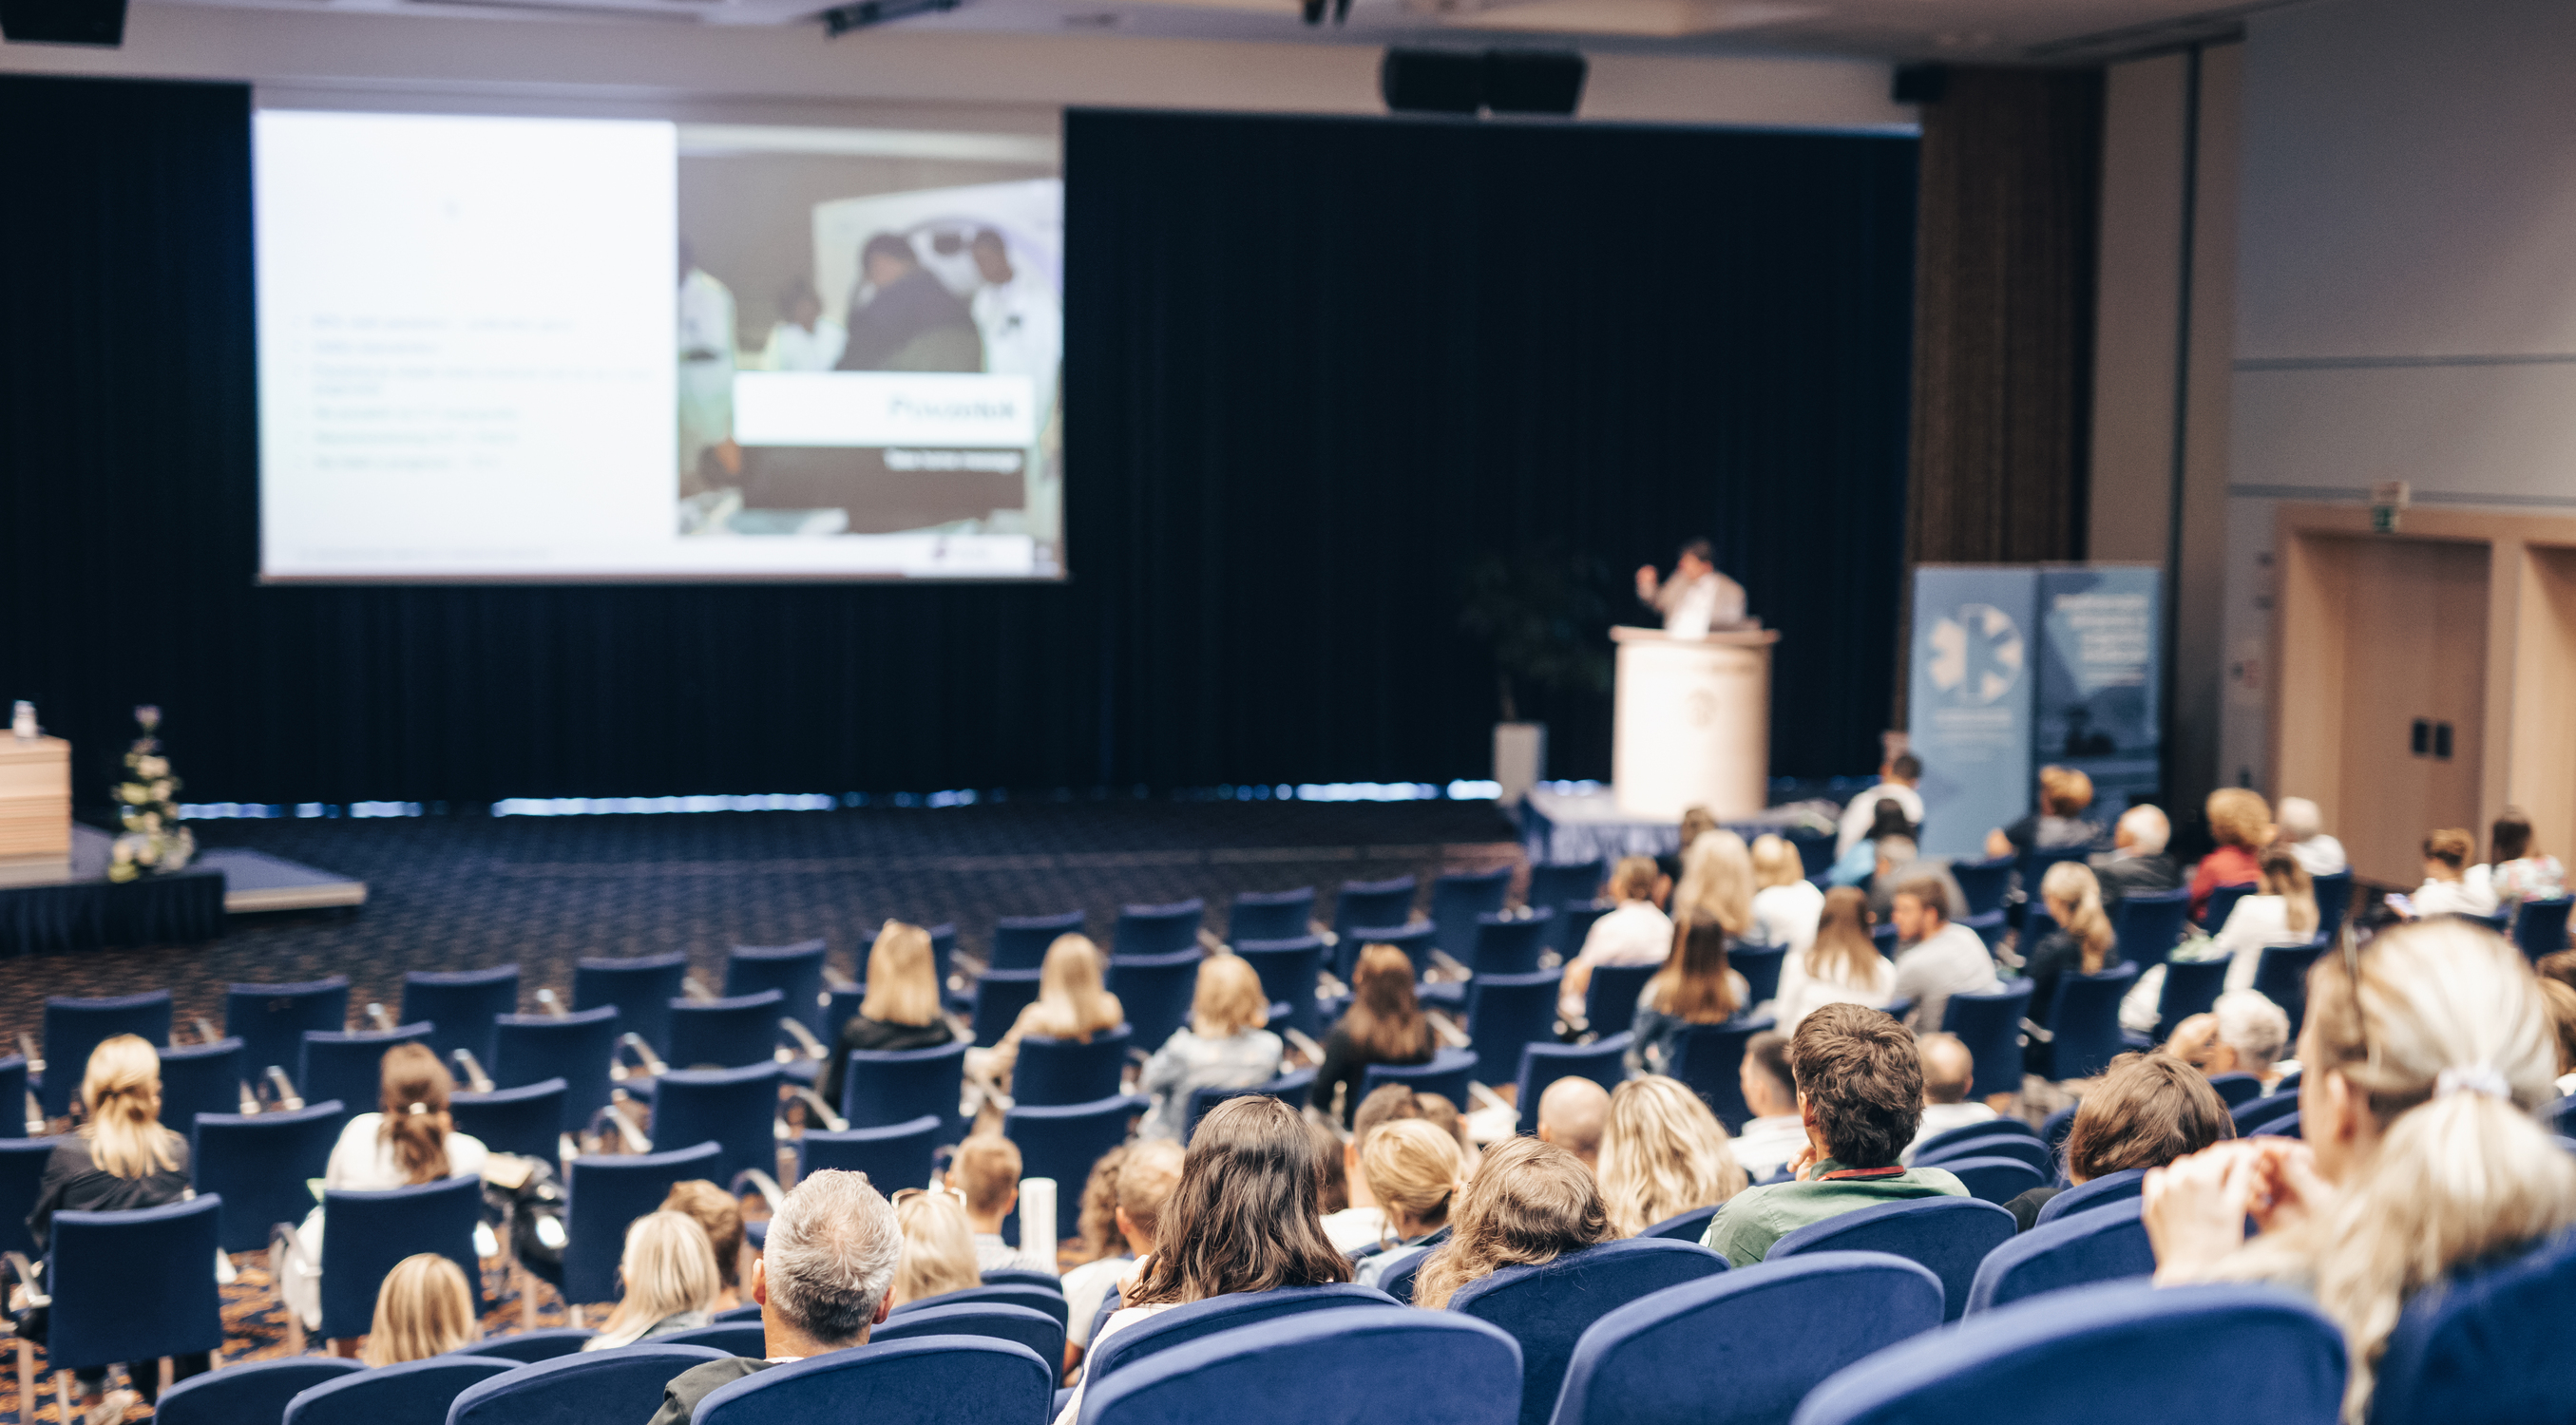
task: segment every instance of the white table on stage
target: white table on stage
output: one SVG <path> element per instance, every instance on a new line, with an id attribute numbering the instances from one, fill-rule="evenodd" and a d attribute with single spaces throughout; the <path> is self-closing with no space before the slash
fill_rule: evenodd
<path id="1" fill-rule="evenodd" d="M 1622 627 L 1612 629 L 1616 652 L 1613 777 L 1619 811 L 1634 816 L 1676 821 L 1688 806 L 1705 806 L 1721 820 L 1756 814 L 1767 805 L 1770 659 L 1779 632 L 1755 628 L 1714 630 L 1700 638 L 1678 638 L 1657 629 Z"/>

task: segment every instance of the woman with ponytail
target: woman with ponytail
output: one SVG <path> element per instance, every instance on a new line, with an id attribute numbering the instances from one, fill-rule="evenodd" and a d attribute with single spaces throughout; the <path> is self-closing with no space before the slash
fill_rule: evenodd
<path id="1" fill-rule="evenodd" d="M 2343 1415 L 2356 1425 L 2366 1418 L 2379 1360 L 2406 1300 L 2463 1266 L 2524 1248 L 2576 1223 L 2576 1158 L 2559 1148 L 2531 1112 L 2555 1097 L 2558 1044 L 2532 975 L 2518 951 L 2494 934 L 2463 922 L 2436 920 L 2390 928 L 2365 945 L 2320 957 L 2309 978 L 2301 1053 L 2300 1138 L 2262 1137 L 2220 1144 L 2148 1173 L 2141 1198 L 2161 1283 L 2271 1279 L 2309 1292 L 2346 1333 L 2352 1365 Z M 2249 1214 L 2261 1233 L 2244 1239 Z"/>
<path id="2" fill-rule="evenodd" d="M 53 1216 L 60 1211 L 114 1211 L 150 1208 L 182 1200 L 188 1194 L 189 1141 L 159 1124 L 160 1092 L 158 1054 L 146 1040 L 128 1033 L 105 1039 L 90 1053 L 79 1096 L 87 1118 L 76 1131 L 55 1139 L 26 1225 L 40 1255 L 47 1249 Z M 160 1383 L 158 1361 L 139 1361 L 126 1364 L 134 1389 L 105 1393 L 106 1366 L 74 1372 L 86 1425 L 122 1419 L 131 1403 L 156 1401 Z M 207 1353 L 171 1357 L 174 1382 L 209 1369 Z"/>
<path id="3" fill-rule="evenodd" d="M 2098 879 L 2090 868 L 2075 861 L 2058 861 L 2041 880 L 2040 896 L 2058 928 L 2040 941 L 2027 958 L 2027 973 L 2034 987 L 2026 1018 L 2043 1028 L 2051 1027 L 2056 989 L 2066 973 L 2097 973 L 2118 963 L 2114 932 L 2103 906 Z M 2033 1044 L 2035 1054 L 2042 1046 Z"/>

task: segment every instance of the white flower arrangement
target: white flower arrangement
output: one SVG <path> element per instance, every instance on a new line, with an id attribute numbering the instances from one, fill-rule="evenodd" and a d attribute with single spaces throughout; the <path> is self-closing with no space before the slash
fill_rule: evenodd
<path id="1" fill-rule="evenodd" d="M 192 832 L 181 823 L 175 795 L 182 783 L 174 776 L 154 734 L 161 716 L 156 705 L 135 708 L 135 718 L 142 731 L 123 759 L 127 777 L 112 789 L 124 832 L 114 842 L 108 876 L 113 883 L 131 882 L 146 872 L 174 872 L 189 864 L 195 850 Z"/>

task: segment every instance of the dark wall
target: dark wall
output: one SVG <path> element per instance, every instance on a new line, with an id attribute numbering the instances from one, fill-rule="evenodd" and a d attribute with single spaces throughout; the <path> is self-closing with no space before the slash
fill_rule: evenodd
<path id="1" fill-rule="evenodd" d="M 257 588 L 246 91 L 234 86 L 0 79 L 0 269 L 20 277 L 0 378 L 0 697 L 31 697 L 83 749 L 84 779 L 102 779 L 132 702 L 162 703 L 191 800 L 484 799 L 488 796 L 1435 778 L 1483 775 L 1495 702 L 1491 660 L 1456 632 L 1458 567 L 1477 553 L 1550 542 L 1626 570 L 1703 531 L 1785 639 L 1777 666 L 1774 769 L 1825 774 L 1868 765 L 1888 706 L 1903 525 L 1915 152 L 1911 140 L 1633 128 L 1076 113 L 1068 122 L 1069 583 L 1056 586 Z M 1555 728 L 1557 775 L 1607 774 L 1607 696 L 1538 697 Z"/>

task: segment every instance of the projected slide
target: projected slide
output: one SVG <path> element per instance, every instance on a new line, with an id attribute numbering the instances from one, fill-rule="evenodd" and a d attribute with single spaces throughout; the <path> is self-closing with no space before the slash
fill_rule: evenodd
<path id="1" fill-rule="evenodd" d="M 1052 138 L 940 132 L 262 110 L 255 131 L 263 578 L 280 581 L 853 578 L 1055 578 L 1064 574 L 1060 386 L 1062 182 Z"/>

